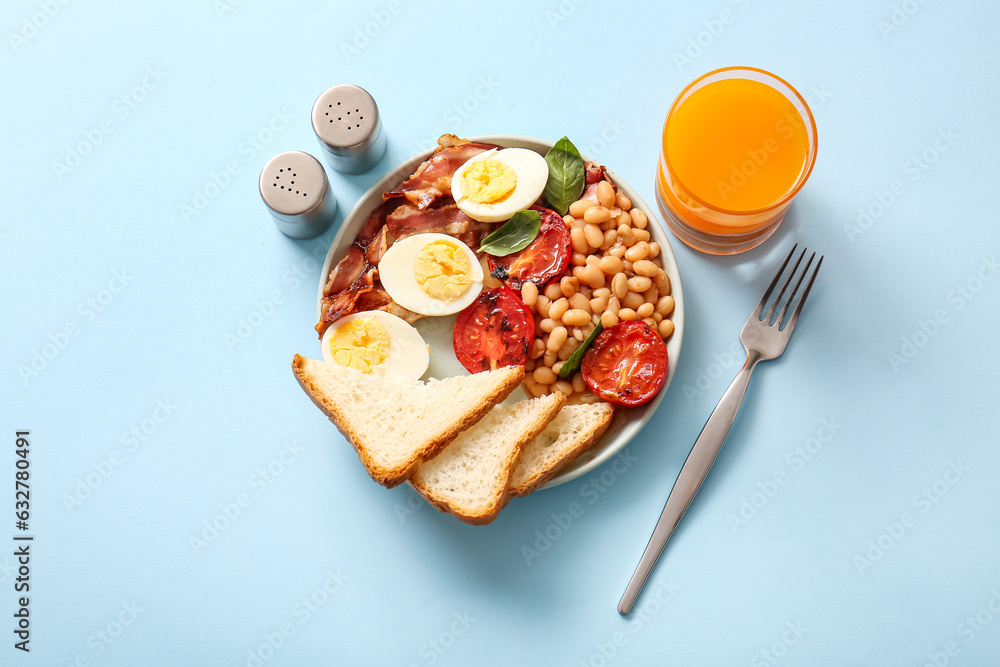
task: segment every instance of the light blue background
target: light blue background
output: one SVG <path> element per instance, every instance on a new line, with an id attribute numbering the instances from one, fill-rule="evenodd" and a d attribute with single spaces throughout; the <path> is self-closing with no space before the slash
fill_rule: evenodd
<path id="1" fill-rule="evenodd" d="M 514 664 L 579 665 L 993 665 L 1000 654 L 1000 509 L 997 502 L 998 315 L 996 157 L 1000 148 L 996 4 L 901 1 L 644 3 L 551 2 L 266 2 L 98 3 L 8 0 L 0 11 L 4 214 L 0 219 L 0 425 L 3 532 L 13 534 L 14 430 L 32 431 L 32 652 L 13 650 L 13 558 L 0 556 L 0 663 L 15 665 L 425 665 Z M 735 63 L 763 67 L 791 81 L 812 103 L 820 134 L 817 167 L 778 234 L 763 247 L 739 257 L 714 259 L 673 242 L 683 278 L 687 330 L 675 379 L 652 422 L 627 448 L 628 462 L 512 503 L 490 527 L 469 527 L 424 505 L 405 487 L 387 491 L 371 482 L 340 435 L 303 395 L 288 368 L 293 353 L 318 354 L 313 328 L 319 264 L 334 230 L 317 242 L 294 242 L 279 234 L 256 194 L 257 174 L 270 155 L 295 148 L 319 154 L 308 120 L 312 100 L 329 85 L 352 81 L 373 92 L 390 141 L 386 158 L 368 175 L 329 175 L 344 212 L 383 171 L 431 143 L 440 132 L 570 137 L 652 200 L 660 123 L 676 92 L 702 72 Z M 826 254 L 822 273 L 786 355 L 761 367 L 720 459 L 627 619 L 615 609 L 685 455 L 743 358 L 731 355 L 740 327 L 774 268 L 794 240 Z M 250 503 L 200 550 L 190 541 L 243 493 Z M 228 339 L 257 308 L 269 314 L 244 342 Z M 35 376 L 22 373 L 52 342 L 51 358 Z M 827 440 L 807 462 L 793 452 L 820 436 Z M 101 483 L 76 505 L 72 498 L 89 476 Z M 90 142 L 86 155 L 65 170 L 70 150 Z M 564 526 L 572 502 L 583 514 Z"/>

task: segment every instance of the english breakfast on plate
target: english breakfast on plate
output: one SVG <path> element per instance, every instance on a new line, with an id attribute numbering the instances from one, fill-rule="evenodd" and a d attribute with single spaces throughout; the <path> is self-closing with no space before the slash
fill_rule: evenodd
<path id="1" fill-rule="evenodd" d="M 488 524 L 511 499 L 582 474 L 614 456 L 647 422 L 674 370 L 683 324 L 679 276 L 666 236 L 634 192 L 604 167 L 584 158 L 567 137 L 553 143 L 516 137 L 488 137 L 470 140 L 444 134 L 435 150 L 406 162 L 377 183 L 346 218 L 328 256 L 319 297 L 320 359 L 294 358 L 293 369 L 300 386 L 352 444 L 371 478 L 389 488 L 407 482 L 433 506 L 469 524 Z"/>

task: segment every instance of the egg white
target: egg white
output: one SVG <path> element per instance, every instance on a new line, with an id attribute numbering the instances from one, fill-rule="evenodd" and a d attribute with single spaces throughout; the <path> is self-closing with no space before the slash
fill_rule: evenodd
<path id="1" fill-rule="evenodd" d="M 548 178 L 548 165 L 540 154 L 528 149 L 520 148 L 507 148 L 499 150 L 495 149 L 476 155 L 461 165 L 456 171 L 452 180 L 452 194 L 458 207 L 470 217 L 481 222 L 498 222 L 507 220 L 520 210 L 526 209 L 533 205 L 542 194 Z M 507 198 L 494 204 L 482 204 L 467 200 L 462 190 L 461 177 L 475 162 L 490 158 L 495 159 L 510 167 L 515 173 L 516 185 Z"/>
<path id="2" fill-rule="evenodd" d="M 332 323 L 325 331 L 321 343 L 321 353 L 324 360 L 330 362 L 334 361 L 330 347 L 331 338 L 334 332 L 345 324 L 353 320 L 363 318 L 373 318 L 385 327 L 389 334 L 390 341 L 388 354 L 385 360 L 373 369 L 372 375 L 379 375 L 387 378 L 410 381 L 419 379 L 426 371 L 430 360 L 428 346 L 414 327 L 401 318 L 383 311 L 363 311 L 348 315 Z"/>
<path id="3" fill-rule="evenodd" d="M 471 304 L 478 296 L 482 290 L 484 277 L 482 266 L 475 254 L 468 246 L 454 237 L 438 233 L 425 233 L 413 235 L 393 243 L 384 254 L 378 266 L 380 280 L 387 293 L 399 305 L 419 314 L 429 316 L 439 316 L 457 313 Z M 458 298 L 449 301 L 435 298 L 424 291 L 416 280 L 415 271 L 415 262 L 419 253 L 427 244 L 441 240 L 460 246 L 466 252 L 471 266 L 470 271 L 473 281 L 466 292 Z"/>

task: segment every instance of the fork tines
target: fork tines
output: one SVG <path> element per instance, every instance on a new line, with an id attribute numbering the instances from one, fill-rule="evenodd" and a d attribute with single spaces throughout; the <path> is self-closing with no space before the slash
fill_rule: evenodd
<path id="1" fill-rule="evenodd" d="M 793 327 L 797 320 L 825 256 L 820 256 L 798 301 L 788 320 L 784 322 L 785 316 L 814 260 L 816 253 L 812 253 L 807 261 L 792 290 L 777 316 L 775 312 L 792 280 L 795 276 L 802 261 L 808 249 L 804 248 L 791 269 L 766 314 L 762 315 L 764 307 L 769 301 L 774 289 L 794 254 L 797 248 L 797 242 L 786 257 L 772 280 L 765 291 L 753 314 L 759 320 L 766 320 L 769 326 L 777 324 L 780 331 Z"/>

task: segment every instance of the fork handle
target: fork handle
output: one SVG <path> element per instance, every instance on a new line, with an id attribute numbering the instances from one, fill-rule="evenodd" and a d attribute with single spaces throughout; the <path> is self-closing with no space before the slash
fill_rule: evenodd
<path id="1" fill-rule="evenodd" d="M 754 368 L 761 358 L 755 350 L 749 350 L 746 362 L 726 391 L 713 411 L 695 442 L 680 471 L 649 541 L 632 577 L 618 606 L 620 614 L 628 614 L 661 552 L 700 488 L 714 462 L 733 423 L 743 400 Z"/>

